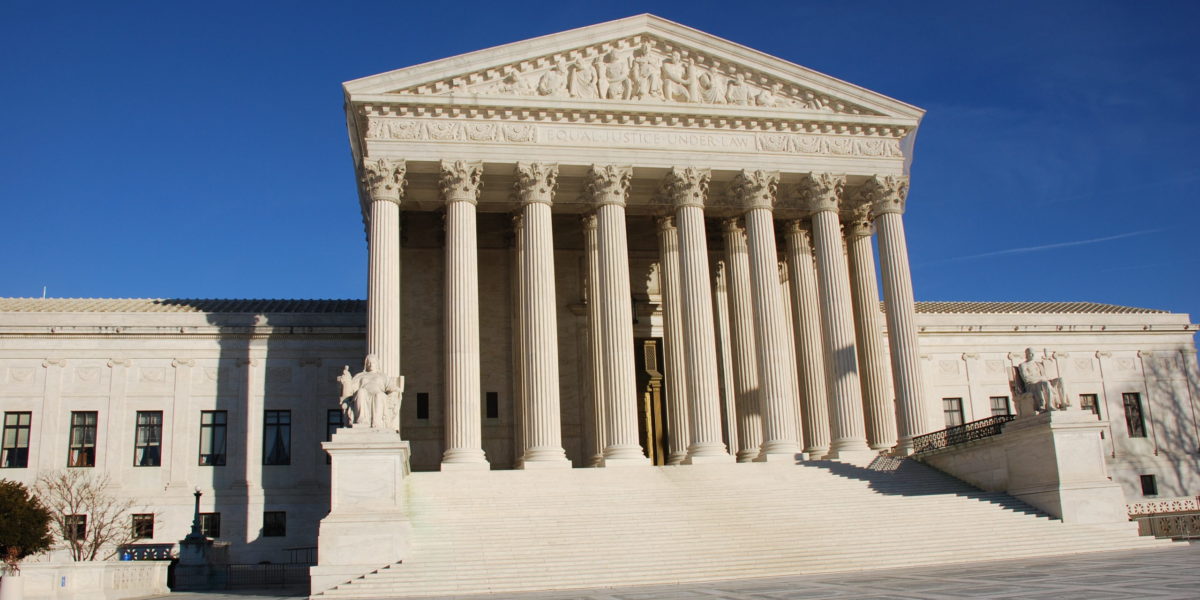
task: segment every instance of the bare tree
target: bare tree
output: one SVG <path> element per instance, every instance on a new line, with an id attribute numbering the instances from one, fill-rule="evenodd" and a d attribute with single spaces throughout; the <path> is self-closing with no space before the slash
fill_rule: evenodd
<path id="1" fill-rule="evenodd" d="M 70 469 L 41 474 L 34 488 L 44 505 L 50 510 L 55 537 L 64 544 L 75 561 L 95 561 L 99 555 L 105 560 L 115 555 L 120 546 L 133 541 L 135 533 L 131 525 L 130 511 L 135 505 L 133 499 L 121 499 L 114 493 L 108 474 L 95 475 L 86 470 Z"/>

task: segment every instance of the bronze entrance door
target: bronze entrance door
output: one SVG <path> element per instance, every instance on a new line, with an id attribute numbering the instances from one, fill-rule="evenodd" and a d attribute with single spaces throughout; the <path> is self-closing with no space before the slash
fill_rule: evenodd
<path id="1" fill-rule="evenodd" d="M 635 351 L 638 393 L 638 416 L 639 442 L 653 465 L 666 465 L 669 454 L 669 437 L 666 400 L 664 390 L 663 357 L 662 338 L 640 338 L 635 340 Z"/>

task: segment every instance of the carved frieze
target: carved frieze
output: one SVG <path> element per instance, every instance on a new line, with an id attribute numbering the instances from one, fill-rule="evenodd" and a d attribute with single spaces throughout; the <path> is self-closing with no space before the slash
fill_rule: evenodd
<path id="1" fill-rule="evenodd" d="M 673 149 L 684 148 L 824 156 L 874 158 L 901 158 L 903 153 L 898 139 L 872 136 L 842 137 L 831 135 L 791 133 L 739 132 L 708 128 L 683 129 L 678 127 L 654 129 L 639 128 L 601 127 L 594 125 L 563 125 L 551 123 L 528 123 L 494 122 L 465 119 L 417 119 L 386 117 L 370 118 L 366 134 L 367 140 L 422 141 L 477 143 L 508 143 L 559 146 L 610 146 Z"/>
<path id="2" fill-rule="evenodd" d="M 879 113 L 866 108 L 722 59 L 651 36 L 638 35 L 467 73 L 415 86 L 394 90 L 393 95 L 446 96 L 457 95 L 533 97 L 547 98 L 744 106 L 779 108 L 839 114 L 874 115 Z"/>

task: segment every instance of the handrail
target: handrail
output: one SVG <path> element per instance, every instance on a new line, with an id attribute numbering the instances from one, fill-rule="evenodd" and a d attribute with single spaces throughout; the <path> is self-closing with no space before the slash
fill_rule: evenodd
<path id="1" fill-rule="evenodd" d="M 913 442 L 914 453 L 923 453 L 941 449 L 954 445 L 985 438 L 1001 434 L 1005 424 L 1015 419 L 1015 415 L 999 415 L 971 422 L 930 433 L 914 437 Z"/>

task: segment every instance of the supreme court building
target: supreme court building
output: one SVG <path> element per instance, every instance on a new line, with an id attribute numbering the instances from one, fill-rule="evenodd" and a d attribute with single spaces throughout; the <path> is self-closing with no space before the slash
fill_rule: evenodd
<path id="1" fill-rule="evenodd" d="M 658 484 L 649 473 L 728 473 L 729 486 L 757 485 L 744 474 L 773 467 L 743 463 L 867 465 L 880 454 L 908 456 L 915 436 L 1015 411 L 1015 369 L 1029 347 L 1051 365 L 1073 405 L 1092 411 L 1105 429 L 1098 447 L 1128 503 L 1196 502 L 1199 386 L 1191 319 L 1162 311 L 1087 303 L 915 302 L 905 236 L 908 169 L 922 109 L 655 16 L 641 15 L 384 73 L 344 84 L 348 127 L 369 256 L 367 301 L 0 300 L 0 391 L 5 419 L 1 476 L 31 482 L 41 470 L 88 467 L 112 473 L 124 494 L 153 498 L 143 512 L 158 516 L 150 541 L 176 541 L 188 532 L 194 486 L 205 492 L 201 511 L 218 519 L 214 537 L 232 542 L 235 562 L 283 561 L 286 550 L 316 545 L 317 523 L 330 509 L 328 459 L 320 447 L 342 424 L 335 378 L 346 364 L 356 371 L 370 352 L 387 375 L 404 377 L 399 434 L 411 444 L 409 496 L 416 540 L 441 505 L 458 519 L 487 507 L 462 508 L 449 498 L 476 482 L 518 498 L 524 486 L 567 493 L 570 469 L 629 467 L 602 481 L 633 494 Z M 536 486 L 482 471 L 540 471 Z M 953 518 L 914 526 L 933 542 Z M 415 542 L 411 562 L 438 554 Z M 721 522 L 720 508 L 708 507 L 705 519 Z"/>

